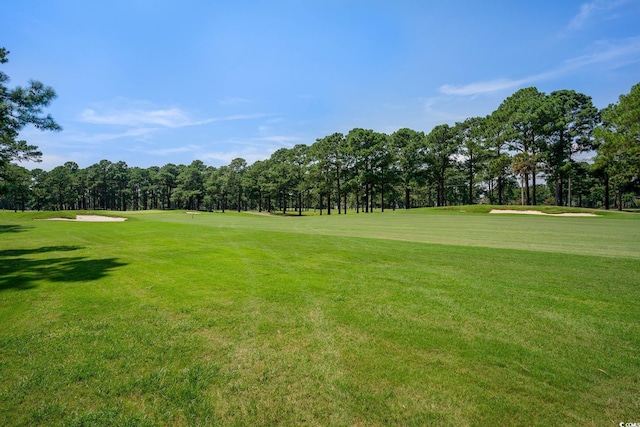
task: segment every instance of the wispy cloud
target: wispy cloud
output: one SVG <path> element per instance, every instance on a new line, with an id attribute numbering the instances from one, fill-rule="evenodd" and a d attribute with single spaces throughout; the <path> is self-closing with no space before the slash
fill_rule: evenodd
<path id="1" fill-rule="evenodd" d="M 597 0 L 589 3 L 583 3 L 580 7 L 578 14 L 576 14 L 568 24 L 567 29 L 572 30 L 576 30 L 582 28 L 589 18 L 597 9 L 599 4 L 603 2 Z"/>
<path id="2" fill-rule="evenodd" d="M 126 138 L 147 141 L 160 131 L 205 125 L 220 122 L 251 120 L 272 117 L 274 116 L 262 113 L 239 114 L 211 117 L 198 117 L 194 114 L 177 107 L 165 108 L 159 108 L 151 103 L 146 101 L 133 100 L 125 98 L 119 98 L 108 103 L 99 105 L 83 110 L 77 117 L 78 122 L 85 124 L 101 126 L 98 132 L 93 132 L 85 127 L 85 131 L 69 138 L 69 140 L 81 140 L 87 143 L 98 143 Z"/>
<path id="3" fill-rule="evenodd" d="M 244 159 L 250 164 L 258 160 L 262 160 L 266 159 L 274 152 L 278 149 L 284 147 L 290 148 L 299 143 L 308 142 L 303 138 L 298 136 L 276 135 L 271 136 L 237 138 L 233 137 L 222 140 L 210 141 L 203 144 L 188 144 L 163 148 L 154 148 L 146 146 L 142 144 L 132 148 L 129 150 L 140 153 L 143 153 L 148 156 L 168 157 L 183 154 L 188 154 L 188 157 L 201 160 L 207 162 L 222 164 L 227 164 L 232 160 L 239 157 Z M 211 149 L 213 147 L 229 147 L 229 150 Z"/>
<path id="4" fill-rule="evenodd" d="M 447 95 L 455 95 L 468 96 L 513 89 L 514 88 L 533 81 L 532 78 L 526 78 L 524 79 L 515 80 L 503 79 L 499 79 L 487 81 L 476 82 L 461 86 L 446 84 L 440 87 L 440 93 Z"/>
<path id="5" fill-rule="evenodd" d="M 239 97 L 228 97 L 218 101 L 219 104 L 224 106 L 235 105 L 240 105 L 247 104 L 251 102 L 251 100 L 245 98 Z"/>
<path id="6" fill-rule="evenodd" d="M 295 136 L 289 136 L 275 135 L 273 136 L 268 136 L 257 138 L 255 140 L 281 144 L 279 145 L 283 146 L 292 146 L 296 144 L 305 142 L 303 138 Z"/>
<path id="7" fill-rule="evenodd" d="M 591 47 L 590 52 L 584 55 L 567 60 L 564 64 L 561 70 L 572 71 L 596 64 L 601 63 L 605 64 L 607 68 L 614 69 L 632 63 L 640 61 L 640 36 L 619 40 L 602 40 L 595 43 Z"/>
<path id="8" fill-rule="evenodd" d="M 168 128 L 176 128 L 201 125 L 217 122 L 237 120 L 246 120 L 266 117 L 266 114 L 244 114 L 215 117 L 203 119 L 194 119 L 183 110 L 176 108 L 169 109 L 144 110 L 136 109 L 111 112 L 97 112 L 93 109 L 85 109 L 80 115 L 79 120 L 86 123 L 95 124 L 136 127 L 153 125 Z"/>
<path id="9" fill-rule="evenodd" d="M 270 149 L 246 149 L 242 150 L 220 151 L 201 153 L 199 158 L 206 162 L 213 162 L 221 164 L 229 164 L 233 159 L 242 158 L 246 160 L 249 165 L 255 162 L 255 161 L 267 159 L 278 148 L 274 148 Z"/>
<path id="10" fill-rule="evenodd" d="M 58 166 L 62 165 L 70 159 L 62 156 L 52 155 L 44 153 L 39 162 L 32 161 L 28 161 L 18 162 L 21 166 L 31 169 L 37 168 L 49 171 L 54 168 Z"/>
<path id="11" fill-rule="evenodd" d="M 270 114 L 257 113 L 255 114 L 241 114 L 212 118 L 204 120 L 202 124 L 217 122 L 227 121 L 240 120 L 250 120 L 263 118 L 270 117 Z"/>
<path id="12" fill-rule="evenodd" d="M 458 85 L 444 84 L 439 89 L 440 93 L 447 95 L 466 96 L 471 96 L 509 90 L 542 81 L 551 80 L 566 75 L 595 64 L 605 64 L 607 68 L 614 69 L 632 63 L 640 61 L 640 36 L 616 41 L 600 41 L 594 44 L 587 54 L 564 61 L 560 66 L 550 70 L 518 79 L 498 79 L 476 82 L 464 85 Z"/>
<path id="13" fill-rule="evenodd" d="M 85 135 L 79 135 L 74 138 L 68 138 L 71 140 L 75 139 L 76 140 L 91 143 L 99 143 L 124 138 L 129 138 L 144 139 L 154 132 L 159 130 L 161 128 L 149 128 L 143 127 L 141 128 L 135 128 L 123 132 L 113 133 L 100 133 Z"/>
<path id="14" fill-rule="evenodd" d="M 175 108 L 170 109 L 148 110 L 130 110 L 110 112 L 97 112 L 93 109 L 85 109 L 80 115 L 79 120 L 86 123 L 106 125 L 129 126 L 146 126 L 151 125 L 172 128 L 187 126 L 198 124 L 198 121 L 191 120 L 186 113 L 179 109 Z"/>
<path id="15" fill-rule="evenodd" d="M 157 149 L 137 149 L 133 151 L 145 152 L 145 154 L 161 156 L 166 156 L 179 153 L 199 152 L 202 151 L 202 147 L 198 145 L 191 144 L 187 145 L 169 148 Z"/>
<path id="16" fill-rule="evenodd" d="M 234 159 L 239 157 L 244 159 L 250 164 L 258 160 L 263 160 L 268 158 L 277 150 L 284 147 L 290 148 L 299 143 L 308 143 L 308 140 L 299 136 L 276 135 L 257 137 L 245 138 L 231 138 L 221 143 L 214 143 L 213 146 L 225 146 L 234 147 L 234 149 L 227 151 L 206 151 L 199 153 L 199 157 L 206 161 L 212 161 L 221 162 L 221 164 L 228 164 Z"/>
<path id="17" fill-rule="evenodd" d="M 619 0 L 615 1 L 609 0 L 594 0 L 583 4 L 582 4 L 577 14 L 570 21 L 566 29 L 570 31 L 575 31 L 582 28 L 591 20 L 593 16 L 604 12 L 608 12 L 618 8 L 628 2 L 630 0 Z"/>

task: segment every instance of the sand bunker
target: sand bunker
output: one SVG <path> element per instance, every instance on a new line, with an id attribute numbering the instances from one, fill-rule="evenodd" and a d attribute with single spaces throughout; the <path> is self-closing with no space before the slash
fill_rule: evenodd
<path id="1" fill-rule="evenodd" d="M 121 222 L 126 220 L 126 218 L 116 217 L 112 217 L 93 215 L 77 215 L 75 219 L 67 218 L 48 218 L 47 220 L 73 221 L 88 222 Z"/>
<path id="2" fill-rule="evenodd" d="M 598 216 L 592 213 L 568 213 L 552 214 L 544 213 L 540 211 L 530 210 L 511 210 L 493 209 L 488 213 L 495 214 L 521 214 L 536 215 L 557 216 L 561 216 L 584 217 L 591 217 Z"/>

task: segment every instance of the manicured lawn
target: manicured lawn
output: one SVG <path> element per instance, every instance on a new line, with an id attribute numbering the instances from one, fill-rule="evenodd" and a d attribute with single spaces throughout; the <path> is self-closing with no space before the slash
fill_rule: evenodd
<path id="1" fill-rule="evenodd" d="M 480 425 L 609 425 L 637 421 L 640 411 L 640 216 L 614 213 L 594 218 L 533 217 L 436 210 L 417 210 L 340 216 L 270 217 L 241 213 L 186 215 L 182 212 L 129 212 L 125 223 L 80 223 L 32 220 L 44 214 L 0 212 L 0 424 L 7 425 Z"/>

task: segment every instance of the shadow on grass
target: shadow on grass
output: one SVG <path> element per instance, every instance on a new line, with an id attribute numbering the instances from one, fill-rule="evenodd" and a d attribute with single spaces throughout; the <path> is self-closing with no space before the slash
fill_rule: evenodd
<path id="1" fill-rule="evenodd" d="M 46 247 L 31 249 L 3 250 L 0 250 L 0 257 L 14 257 L 41 253 L 54 252 L 72 251 L 82 249 L 84 248 L 81 246 L 50 246 Z"/>
<path id="2" fill-rule="evenodd" d="M 99 259 L 91 259 L 84 257 L 54 257 L 43 259 L 36 259 L 28 257 L 29 255 L 47 253 L 75 251 L 83 248 L 78 246 L 56 246 L 22 250 L 0 250 L 0 291 L 11 289 L 27 290 L 35 287 L 34 281 L 41 280 L 56 282 L 80 282 L 97 280 L 107 275 L 110 270 L 127 265 L 113 258 Z"/>
<path id="3" fill-rule="evenodd" d="M 12 233 L 23 232 L 33 227 L 27 227 L 20 225 L 12 225 L 0 224 L 0 234 L 5 233 Z"/>

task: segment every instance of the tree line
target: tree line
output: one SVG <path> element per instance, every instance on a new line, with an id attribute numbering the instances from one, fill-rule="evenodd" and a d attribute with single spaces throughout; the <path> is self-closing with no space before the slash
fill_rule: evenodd
<path id="1" fill-rule="evenodd" d="M 598 111 L 589 96 L 570 90 L 559 90 L 547 94 L 531 87 L 518 90 L 486 117 L 473 117 L 453 125 L 441 124 L 427 133 L 406 128 L 387 134 L 356 127 L 345 134 L 337 132 L 318 139 L 310 145 L 302 144 L 277 150 L 269 158 L 250 164 L 240 157 L 221 167 L 208 166 L 198 159 L 187 165 L 168 164 L 146 168 L 130 167 L 124 162 L 101 161 L 86 168 L 68 162 L 49 171 L 38 169 L 29 170 L 16 164 L 14 160 L 37 159 L 40 155 L 36 148 L 16 139 L 20 128 L 30 123 L 43 129 L 59 130 L 59 126 L 48 116 L 42 118 L 41 111 L 56 95 L 52 90 L 35 81 L 30 93 L 20 88 L 9 90 L 3 85 L 5 78 L 1 84 L 0 175 L 0 208 L 19 210 L 111 209 L 116 210 L 178 209 L 220 211 L 230 210 L 289 211 L 318 210 L 322 213 L 372 212 L 376 210 L 479 203 L 570 206 L 616 208 L 635 206 L 640 182 L 640 84 L 636 85 L 615 104 Z M 7 59 L 4 48 L 0 59 Z"/>

